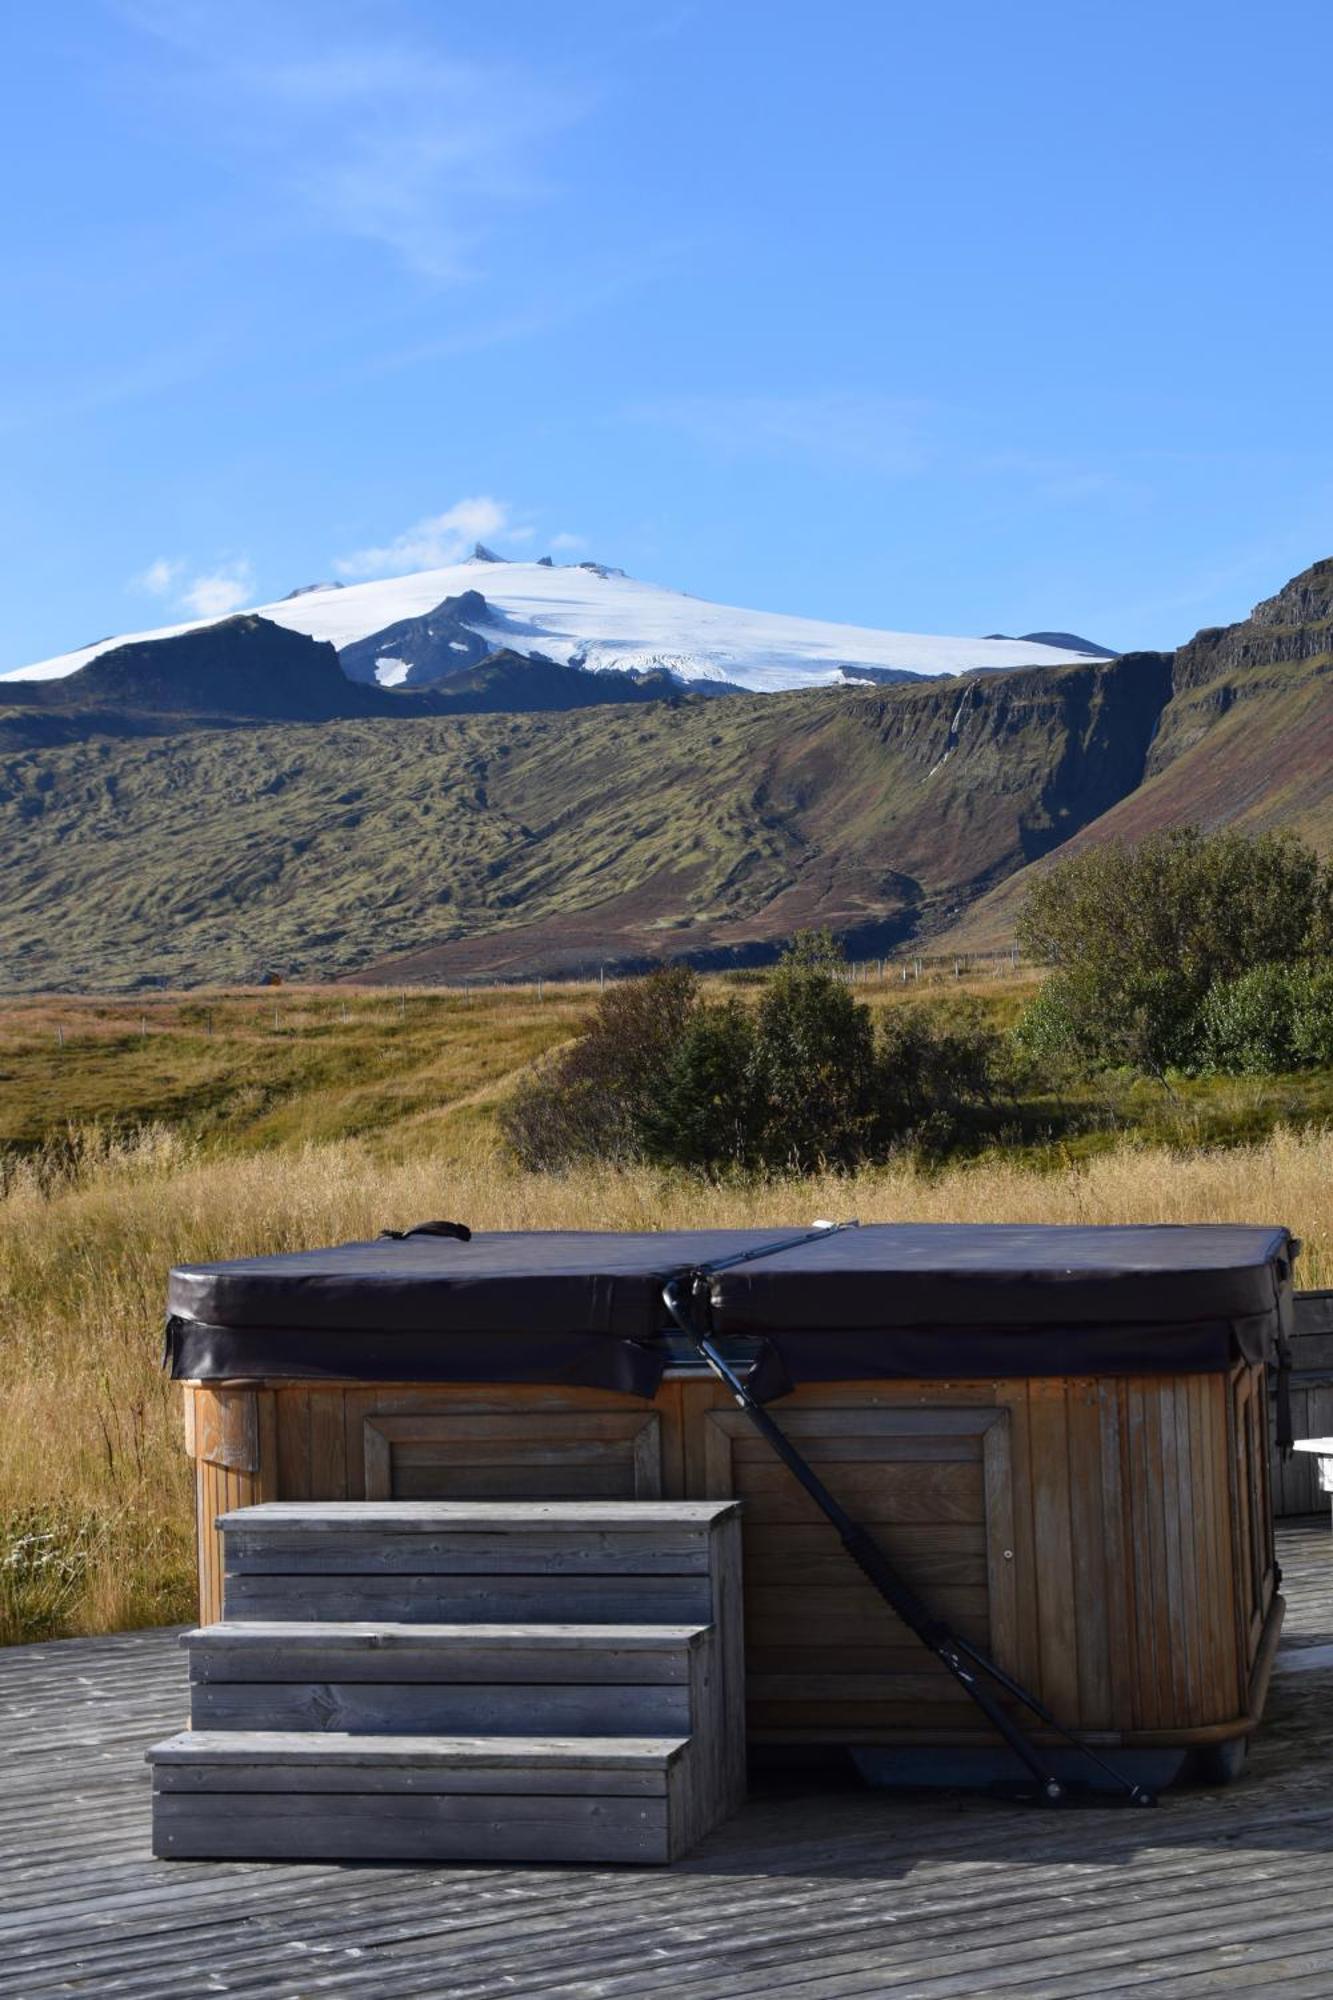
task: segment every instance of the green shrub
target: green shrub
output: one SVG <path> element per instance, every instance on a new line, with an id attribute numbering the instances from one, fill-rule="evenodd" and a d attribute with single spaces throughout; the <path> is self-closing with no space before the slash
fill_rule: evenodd
<path id="1" fill-rule="evenodd" d="M 849 1167 L 870 1155 L 877 1118 L 877 1063 L 871 1012 L 839 978 L 829 940 L 818 935 L 799 941 L 779 965 L 758 1008 L 753 1069 L 759 1156 L 765 1166 L 801 1173 L 823 1165 Z"/>
<path id="2" fill-rule="evenodd" d="M 799 937 L 769 979 L 754 1012 L 734 997 L 719 1005 L 705 1002 L 693 975 L 678 970 L 619 985 L 604 994 L 586 1034 L 524 1086 L 501 1112 L 501 1127 L 524 1166 L 547 1171 L 586 1161 L 654 1161 L 711 1173 L 738 1170 L 779 1173 L 853 1168 L 907 1146 L 938 1155 L 970 1141 L 984 1129 L 1006 1078 L 1006 1044 L 972 1004 L 946 1010 L 894 1009 L 876 1037 L 871 1011 L 853 996 L 842 976 L 840 953 L 827 934 Z"/>
<path id="3" fill-rule="evenodd" d="M 648 1107 L 642 1125 L 644 1151 L 650 1159 L 701 1169 L 753 1166 L 759 1157 L 761 1118 L 756 1073 L 756 1036 L 752 1017 L 738 1001 L 731 1000 L 720 1006 L 699 1006 L 689 1021 L 664 1071 L 656 1101 Z"/>
<path id="4" fill-rule="evenodd" d="M 584 1162 L 630 1163 L 646 1157 L 645 1131 L 688 1027 L 699 1007 L 698 978 L 689 968 L 675 965 L 642 978 L 615 983 L 604 991 L 586 1033 L 517 1091 L 501 1112 L 501 1129 L 522 1165 L 540 1171 Z"/>
<path id="5" fill-rule="evenodd" d="M 1333 966 L 1325 962 L 1259 965 L 1234 980 L 1216 982 L 1209 990 L 1200 1009 L 1197 1043 L 1197 1067 L 1232 1074 L 1261 1074 L 1333 1065 Z"/>
<path id="6" fill-rule="evenodd" d="M 1052 968 L 1051 978 L 1021 1027 L 1021 1041 L 1033 1055 L 1062 1053 L 1088 1068 L 1129 1066 L 1161 1077 L 1169 1067 L 1195 1067 L 1205 1059 L 1205 996 L 1265 966 L 1295 964 L 1322 957 L 1329 951 L 1333 879 L 1311 848 L 1287 833 L 1252 838 L 1230 831 L 1206 837 L 1194 828 L 1154 835 L 1132 848 L 1116 842 L 1081 852 L 1056 865 L 1031 890 L 1019 920 L 1019 940 L 1031 955 Z"/>

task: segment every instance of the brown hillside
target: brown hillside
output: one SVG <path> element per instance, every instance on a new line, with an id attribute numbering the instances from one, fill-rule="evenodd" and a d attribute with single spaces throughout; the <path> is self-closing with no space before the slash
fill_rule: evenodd
<path id="1" fill-rule="evenodd" d="M 880 689 L 840 689 L 556 714 L 387 718 L 190 732 L 147 740 L 88 739 L 0 754 L 0 834 L 12 863 L 0 879 L 0 987 L 119 987 L 229 980 L 272 968 L 290 975 L 440 979 L 467 973 L 524 974 L 687 954 L 707 960 L 768 954 L 797 927 L 827 923 L 869 953 L 938 922 L 1107 807 L 1139 780 L 1166 691 L 1165 665 L 1114 661 Z"/>

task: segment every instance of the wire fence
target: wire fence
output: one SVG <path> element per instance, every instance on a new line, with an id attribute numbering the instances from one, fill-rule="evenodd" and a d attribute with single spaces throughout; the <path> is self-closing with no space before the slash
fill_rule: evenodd
<path id="1" fill-rule="evenodd" d="M 131 996 L 89 995 L 16 996 L 1 1005 L 0 1043 L 48 1035 L 60 1052 L 76 1039 L 115 1037 L 146 1043 L 166 1032 L 198 1034 L 207 1039 L 240 1031 L 288 1036 L 334 1027 L 363 1027 L 368 1015 L 419 1027 L 437 1006 L 468 1005 L 487 995 L 540 1005 L 602 992 L 611 984 L 641 977 L 647 968 L 610 963 L 563 973 L 505 977 L 478 974 L 418 983 L 333 986 L 276 982 L 264 986 Z M 853 959 L 841 967 L 840 976 L 850 986 L 881 989 L 952 986 L 963 981 L 1013 976 L 1029 968 L 1016 947 L 1003 950 L 945 953 L 918 952 Z M 771 964 L 706 969 L 703 976 L 740 986 L 760 985 L 771 974 Z"/>

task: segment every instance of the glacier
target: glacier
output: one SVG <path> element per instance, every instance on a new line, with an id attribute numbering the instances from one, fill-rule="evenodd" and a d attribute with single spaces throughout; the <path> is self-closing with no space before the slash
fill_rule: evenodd
<path id="1" fill-rule="evenodd" d="M 1029 641 L 897 632 L 726 606 L 630 577 L 600 564 L 497 560 L 487 552 L 449 566 L 361 584 L 315 586 L 253 609 L 259 615 L 341 649 L 408 618 L 422 617 L 446 598 L 474 589 L 483 593 L 494 624 L 479 619 L 474 627 L 488 643 L 592 670 L 668 671 L 686 684 L 713 681 L 760 693 L 847 683 L 864 670 L 891 670 L 925 676 L 1086 662 L 1091 655 Z M 151 631 L 130 633 L 0 674 L 0 681 L 44 680 L 70 675 L 115 646 L 199 629 L 217 620 L 197 619 Z"/>

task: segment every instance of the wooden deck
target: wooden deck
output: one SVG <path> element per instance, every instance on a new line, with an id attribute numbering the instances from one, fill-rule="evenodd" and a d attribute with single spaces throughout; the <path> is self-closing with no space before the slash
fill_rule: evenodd
<path id="1" fill-rule="evenodd" d="M 144 1633 L 0 1651 L 0 1984 L 9 2000 L 48 1995 L 149 1996 L 429 1996 L 429 2000 L 602 2000 L 670 1994 L 672 2000 L 839 2000 L 887 1994 L 933 2000 L 1001 1994 L 1020 2000 L 1141 1992 L 1149 2000 L 1225 1992 L 1328 1997 L 1333 1984 L 1333 1539 L 1326 1517 L 1281 1531 L 1289 1615 L 1265 1724 L 1243 1781 L 1226 1791 L 1175 1791 L 1155 1814 L 1094 1805 L 1052 1813 L 970 1797 L 772 1789 L 670 1871 L 156 1863 L 150 1856 L 147 1745 L 179 1727 L 186 1708 L 185 1663 L 171 1632 Z"/>

